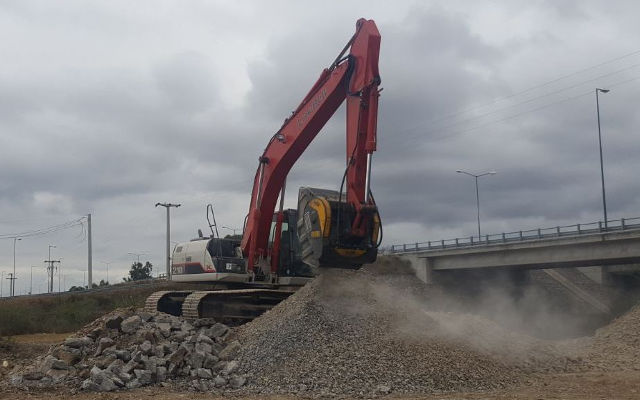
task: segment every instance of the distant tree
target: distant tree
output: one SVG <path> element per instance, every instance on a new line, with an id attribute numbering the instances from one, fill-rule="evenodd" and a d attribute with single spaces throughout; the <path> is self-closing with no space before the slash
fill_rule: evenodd
<path id="1" fill-rule="evenodd" d="M 134 281 L 149 279 L 151 278 L 152 265 L 148 260 L 144 265 L 138 261 L 133 263 L 129 272 L 129 276 L 122 279 L 127 282 Z"/>
<path id="2" fill-rule="evenodd" d="M 92 284 L 92 288 L 96 288 L 100 287 L 109 286 L 110 284 L 109 282 L 102 279 L 98 284 L 94 283 Z"/>
<path id="3" fill-rule="evenodd" d="M 80 286 L 72 286 L 69 290 L 69 292 L 82 291 L 86 290 L 86 287 Z"/>

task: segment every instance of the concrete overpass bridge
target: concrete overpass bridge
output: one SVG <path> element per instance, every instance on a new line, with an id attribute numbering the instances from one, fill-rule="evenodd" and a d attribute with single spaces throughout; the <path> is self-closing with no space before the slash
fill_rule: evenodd
<path id="1" fill-rule="evenodd" d="M 602 222 L 505 233 L 476 237 L 458 238 L 429 242 L 422 242 L 392 246 L 390 252 L 410 262 L 418 277 L 426 283 L 432 283 L 438 271 L 497 269 L 510 271 L 542 269 L 573 293 L 602 311 L 607 308 L 590 297 L 588 292 L 575 285 L 567 278 L 554 269 L 560 268 L 591 267 L 579 269 L 593 280 L 603 282 L 608 280 L 609 274 L 625 269 L 625 265 L 640 264 L 640 218 L 608 221 L 606 228 Z"/>

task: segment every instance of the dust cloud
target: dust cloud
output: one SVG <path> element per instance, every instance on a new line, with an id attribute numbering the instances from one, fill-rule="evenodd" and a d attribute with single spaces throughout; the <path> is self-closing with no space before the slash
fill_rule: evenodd
<path id="1" fill-rule="evenodd" d="M 561 340 L 591 335 L 596 328 L 604 323 L 601 315 L 593 315 L 564 298 L 552 294 L 525 274 L 514 276 L 504 273 L 491 273 L 481 277 L 471 274 L 446 277 L 439 284 L 426 286 L 416 278 L 408 265 L 392 257 L 380 257 L 377 263 L 365 267 L 358 271 L 323 270 L 319 296 L 324 308 L 337 318 L 385 320 L 388 335 L 410 342 L 440 341 L 471 349 L 521 366 L 552 364 L 572 356 L 575 349 Z"/>

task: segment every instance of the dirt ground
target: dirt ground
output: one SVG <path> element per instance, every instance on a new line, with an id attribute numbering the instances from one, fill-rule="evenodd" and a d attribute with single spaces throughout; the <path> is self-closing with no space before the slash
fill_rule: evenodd
<path id="1" fill-rule="evenodd" d="M 640 399 L 640 371 L 620 371 L 618 372 L 594 372 L 575 374 L 533 375 L 525 382 L 515 387 L 495 391 L 475 392 L 443 393 L 413 396 L 395 396 L 391 394 L 385 397 L 389 399 L 462 400 L 489 400 L 518 399 L 529 400 L 548 399 L 585 400 L 618 399 Z M 264 399 L 281 400 L 298 398 L 294 396 L 238 396 L 228 395 L 224 396 L 190 392 L 178 392 L 162 387 L 150 387 L 132 391 L 111 393 L 73 393 L 65 389 L 54 391 L 34 391 L 30 392 L 0 388 L 0 399 L 11 400 L 15 399 L 46 400 L 58 399 L 71 400 L 129 400 L 151 398 L 162 400 L 188 399 L 199 400 L 215 400 L 228 398 L 247 399 Z M 15 347 L 9 352 L 5 349 L 0 351 L 0 360 L 11 359 L 13 363 L 27 362 L 41 352 L 45 352 L 48 345 L 59 342 L 68 334 L 37 334 L 18 336 L 12 339 Z"/>
<path id="2" fill-rule="evenodd" d="M 437 394 L 414 396 L 396 396 L 392 394 L 384 398 L 391 399 L 458 400 L 496 400 L 517 399 L 528 400 L 551 399 L 576 400 L 580 399 L 589 400 L 614 399 L 618 400 L 635 399 L 640 398 L 640 370 L 630 372 L 570 374 L 552 375 L 533 377 L 530 383 L 521 386 L 503 390 L 487 392 Z M 198 400 L 218 400 L 231 398 L 256 400 L 261 399 L 283 400 L 298 398 L 291 396 L 245 396 L 241 397 L 229 396 L 209 395 L 201 393 L 168 391 L 164 388 L 152 387 L 133 391 L 113 393 L 85 393 L 71 394 L 65 391 L 57 392 L 34 392 L 0 391 L 0 399 L 12 399 L 49 400 L 54 399 L 77 400 L 129 400 L 151 398 L 162 400 L 189 399 Z"/>

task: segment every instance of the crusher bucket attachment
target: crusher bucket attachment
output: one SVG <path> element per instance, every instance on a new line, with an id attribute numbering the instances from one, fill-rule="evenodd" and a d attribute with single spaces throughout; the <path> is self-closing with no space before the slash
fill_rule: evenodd
<path id="1" fill-rule="evenodd" d="M 352 205 L 345 202 L 346 194 L 342 194 L 342 200 L 338 191 L 305 187 L 301 187 L 299 191 L 298 206 L 298 220 L 297 224 L 302 260 L 314 269 L 323 268 L 357 269 L 366 264 L 374 262 L 377 257 L 378 240 L 380 229 L 380 219 L 377 212 L 371 214 L 366 235 L 362 237 L 352 235 L 350 231 L 356 213 Z"/>

